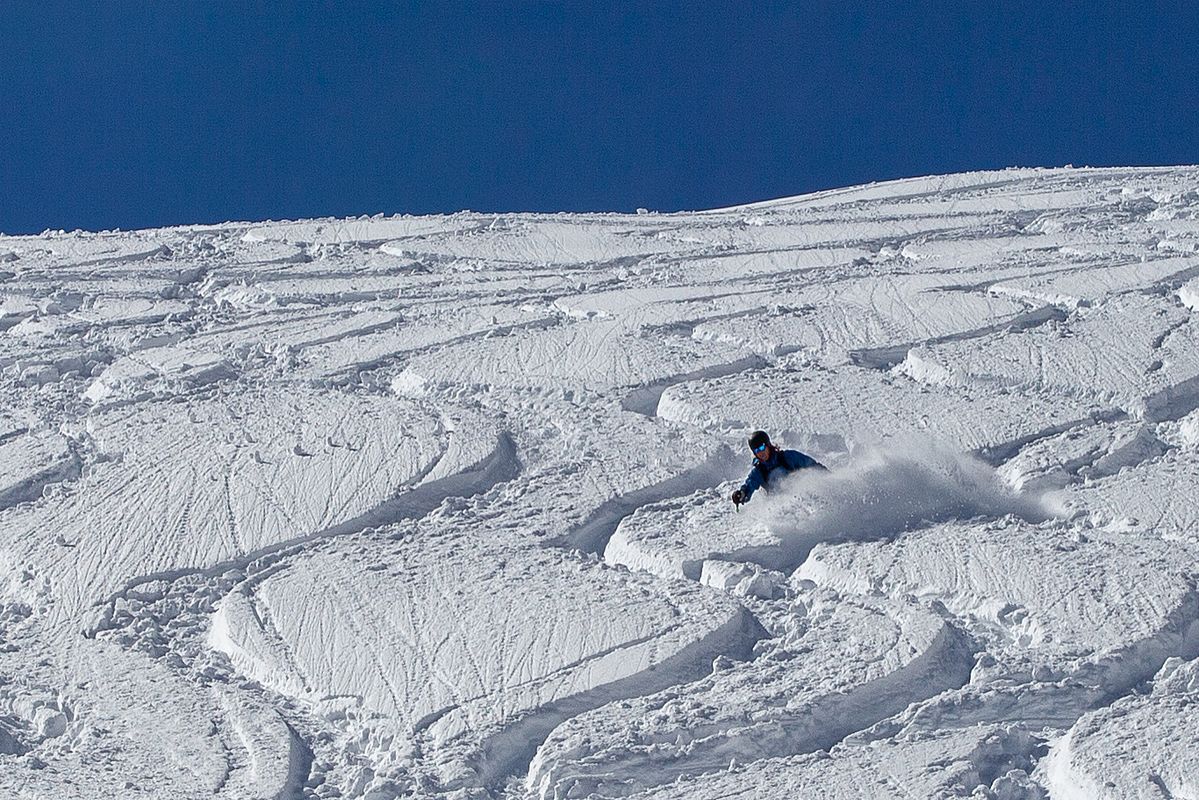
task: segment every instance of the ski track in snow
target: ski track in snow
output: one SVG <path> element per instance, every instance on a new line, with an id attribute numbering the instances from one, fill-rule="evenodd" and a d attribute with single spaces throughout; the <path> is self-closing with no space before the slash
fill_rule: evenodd
<path id="1" fill-rule="evenodd" d="M 474 214 L 190 226 L 159 230 L 0 237 L 0 794 L 13 797 L 482 798 L 996 797 L 1010 800 L 1195 796 L 1199 791 L 1193 709 L 1199 701 L 1199 331 L 1199 168 L 1007 170 L 909 179 L 692 214 Z M 757 427 L 829 464 L 831 474 L 794 474 L 736 514 L 727 498 L 749 467 L 744 435 Z"/>

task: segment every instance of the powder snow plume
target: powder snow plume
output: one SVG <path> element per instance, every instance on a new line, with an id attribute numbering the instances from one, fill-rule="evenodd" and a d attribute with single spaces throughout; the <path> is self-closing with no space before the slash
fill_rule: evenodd
<path id="1" fill-rule="evenodd" d="M 940 444 L 912 437 L 860 448 L 851 455 L 848 462 L 827 473 L 799 472 L 786 477 L 786 491 L 764 496 L 757 514 L 782 541 L 783 568 L 796 568 L 816 543 L 843 540 L 886 539 L 922 524 L 980 517 L 1003 517 L 1012 515 L 1037 523 L 1055 515 L 1042 495 L 1020 494 L 1007 487 L 989 465 L 970 455 L 953 451 Z"/>

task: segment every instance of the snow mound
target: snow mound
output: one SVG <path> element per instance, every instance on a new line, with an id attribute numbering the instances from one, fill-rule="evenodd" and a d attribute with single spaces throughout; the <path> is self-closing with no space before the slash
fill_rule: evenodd
<path id="1" fill-rule="evenodd" d="M 54 688 L 0 689 L 0 754 L 3 750 L 6 722 L 11 722 L 25 758 L 4 757 L 5 767 L 0 773 L 0 793 L 7 797 L 53 797 L 67 800 L 144 795 L 154 797 L 208 797 L 226 800 L 275 797 L 298 791 L 303 749 L 276 710 L 249 696 L 236 694 L 223 687 L 197 687 L 165 667 L 108 643 L 89 641 L 78 646 L 79 655 L 90 664 L 86 684 Z M 87 751 L 96 746 L 105 752 L 104 768 L 97 768 Z M 60 769 L 89 775 L 88 781 L 64 781 Z M 49 761 L 58 763 L 60 768 L 46 769 Z"/>
<path id="2" fill-rule="evenodd" d="M 825 365 L 840 365 L 864 352 L 895 350 L 896 342 L 914 342 L 967 335 L 983 326 L 997 326 L 1022 315 L 1028 310 L 1018 302 L 988 294 L 938 291 L 944 283 L 932 275 L 907 275 L 859 277 L 829 285 L 823 284 L 760 294 L 756 298 L 761 307 L 719 317 L 693 326 L 692 337 L 746 347 L 760 353 L 782 355 L 801 350 L 805 356 Z M 819 267 L 821 258 L 831 261 L 840 251 L 820 249 L 791 256 L 800 262 L 790 268 Z M 863 250 L 844 253 L 845 266 L 867 255 Z"/>
<path id="3" fill-rule="evenodd" d="M 1198 336 L 1186 310 L 1165 305 L 1142 295 L 1124 295 L 1094 308 L 1081 310 L 1064 322 L 1026 332 L 1018 336 L 991 336 L 980 339 L 929 345 L 900 370 L 912 378 L 933 385 L 963 385 L 992 390 L 1025 390 L 1045 397 L 1066 396 L 1101 407 L 1112 406 L 1138 418 L 1155 421 L 1180 417 L 1199 405 L 1199 351 L 1192 345 Z"/>
<path id="4" fill-rule="evenodd" d="M 980 726 L 963 730 L 941 731 L 892 741 L 853 746 L 838 746 L 829 751 L 794 757 L 757 760 L 747 763 L 732 758 L 722 772 L 682 778 L 673 784 L 636 795 L 647 800 L 758 800 L 762 798 L 819 797 L 825 800 L 911 800 L 917 798 L 982 797 L 1000 800 L 1044 800 L 1044 792 L 1029 779 L 1038 747 L 1028 734 L 1014 727 Z"/>
<path id="5" fill-rule="evenodd" d="M 1166 453 L 1159 458 L 1124 470 L 1115 475 L 1064 491 L 1061 501 L 1068 505 L 1090 525 L 1102 529 L 1120 530 L 1151 538 L 1158 538 L 1194 544 L 1199 543 L 1199 508 L 1193 500 L 1199 481 L 1199 455 L 1192 450 L 1177 450 Z"/>
<path id="6" fill-rule="evenodd" d="M 401 311 L 388 305 L 385 310 L 370 313 L 359 312 L 343 320 L 336 315 L 317 327 L 308 322 L 297 325 L 294 334 L 288 337 L 289 345 L 297 351 L 298 365 L 303 374 L 334 377 L 348 376 L 416 356 L 442 352 L 449 345 L 460 344 L 463 350 L 471 350 L 471 343 L 527 328 L 537 329 L 554 323 L 554 318 L 543 309 L 501 304 L 463 308 L 447 308 L 439 304 L 423 307 L 404 304 Z M 426 358 L 420 375 L 416 375 L 414 367 L 405 371 L 436 386 L 445 384 L 445 370 L 441 369 L 436 358 Z"/>
<path id="7" fill-rule="evenodd" d="M 1151 694 L 1123 698 L 1112 705 L 1084 715 L 1053 748 L 1038 774 L 1055 799 L 1071 800 L 1113 800 L 1136 797 L 1192 797 L 1199 793 L 1199 661 L 1168 660 L 1156 679 Z"/>
<path id="8" fill-rule="evenodd" d="M 504 387 L 603 392 L 620 387 L 637 387 L 705 369 L 716 369 L 731 361 L 739 361 L 746 353 L 731 356 L 727 349 L 683 337 L 643 338 L 628 331 L 621 322 L 591 320 L 540 330 L 517 330 L 506 336 L 499 336 L 463 345 L 451 345 L 413 359 L 406 368 L 429 381 L 485 387 Z"/>
<path id="9" fill-rule="evenodd" d="M 439 530 L 419 530 L 374 546 L 368 559 L 361 545 L 339 545 L 303 559 L 261 582 L 249 598 L 234 594 L 223 600 L 214 620 L 209 643 L 228 654 L 240 671 L 278 692 L 320 707 L 324 698 L 355 697 L 355 717 L 387 732 L 366 734 L 419 757 L 445 787 L 492 785 L 528 759 L 537 741 L 564 719 L 611 700 L 641 694 L 702 675 L 717 655 L 745 656 L 757 635 L 756 627 L 735 603 L 685 584 L 652 592 L 644 578 L 615 581 L 599 566 L 561 561 L 551 550 L 510 545 L 498 560 L 481 544 L 504 534 L 499 529 L 465 531 L 448 524 Z M 314 627 L 328 633 L 315 639 L 306 633 Z M 502 590 L 503 604 L 492 600 Z"/>
<path id="10" fill-rule="evenodd" d="M 202 287 L 199 293 L 208 295 L 218 308 L 234 310 L 258 310 L 271 308 L 277 306 L 279 302 L 276 295 L 260 285 L 248 285 L 244 284 L 228 285 L 205 292 Z"/>
<path id="11" fill-rule="evenodd" d="M 1061 248 L 1059 252 L 1080 267 L 1007 277 L 989 287 L 990 292 L 1058 306 L 1071 311 L 1101 304 L 1114 297 L 1139 290 L 1156 289 L 1170 285 L 1193 270 L 1195 258 L 1162 257 L 1157 254 L 1143 257 L 1136 249 L 1115 243 L 1105 243 L 1098 245 L 1075 245 Z M 1111 261 L 1124 262 L 1111 265 Z"/>
<path id="12" fill-rule="evenodd" d="M 15 628 L 30 618 L 44 614 L 51 603 L 50 583 L 46 577 L 40 575 L 32 565 L 15 563 L 9 554 L 0 549 L 0 637 L 6 637 L 10 629 Z"/>
<path id="13" fill-rule="evenodd" d="M 71 451 L 67 438 L 55 432 L 39 431 L 31 432 L 21 427 L 11 427 L 7 433 L 0 430 L 0 509 L 39 498 L 49 485 L 71 479 L 78 472 L 78 461 Z"/>
<path id="14" fill-rule="evenodd" d="M 61 737 L 67 732 L 69 707 L 65 705 L 61 698 L 53 693 L 42 691 L 17 690 L 7 687 L 0 687 L 0 755 L 23 755 L 47 741 Z"/>
<path id="15" fill-rule="evenodd" d="M 120 358 L 104 370 L 88 387 L 83 398 L 94 404 L 111 404 L 132 399 L 148 399 L 154 393 L 181 393 L 235 376 L 233 368 L 227 359 L 216 353 L 171 346 L 151 348 Z"/>
<path id="16" fill-rule="evenodd" d="M 963 623 L 971 634 L 986 645 L 987 657 L 980 661 L 967 689 L 911 711 L 901 723 L 927 729 L 938 725 L 993 721 L 1013 714 L 1059 722 L 1111 693 L 1118 693 L 1153 675 L 1168 656 L 1190 652 L 1199 646 L 1199 600 L 1188 572 L 1186 552 L 1176 544 L 1097 532 L 1083 536 L 1053 524 L 1034 528 L 1028 523 L 1001 521 L 990 523 L 947 523 L 906 534 L 891 543 L 869 542 L 817 547 L 795 576 L 841 593 L 911 597 L 940 604 Z"/>
<path id="17" fill-rule="evenodd" d="M 1123 421 L 1076 428 L 1057 435 L 1046 437 L 1027 446 L 1005 463 L 999 470 L 1005 481 L 1016 490 L 1041 491 L 1063 488 L 1080 481 L 1095 481 L 1117 473 L 1126 468 L 1132 468 L 1167 453 L 1168 446 L 1147 426 L 1134 420 Z"/>
<path id="18" fill-rule="evenodd" d="M 959 450 L 1002 454 L 1018 444 L 1091 421 L 1092 407 L 1068 398 L 1043 399 L 1018 392 L 988 393 L 972 388 L 920 384 L 873 369 L 845 368 L 833 374 L 798 361 L 782 361 L 779 366 L 721 378 L 688 382 L 670 387 L 663 393 L 657 411 L 662 418 L 711 430 L 760 428 L 798 440 L 840 441 L 843 447 L 874 445 L 891 438 L 935 437 L 944 445 Z"/>
<path id="19" fill-rule="evenodd" d="M 825 601 L 792 610 L 790 627 L 776 639 L 760 643 L 758 660 L 746 664 L 718 663 L 711 674 L 681 692 L 678 687 L 633 701 L 606 705 L 561 725 L 541 747 L 530 768 L 527 785 L 535 797 L 624 797 L 689 776 L 722 772 L 732 762 L 744 763 L 770 757 L 806 753 L 828 748 L 845 735 L 901 710 L 909 703 L 961 685 L 968 679 L 972 657 L 963 638 L 936 615 L 905 604 L 868 599 L 860 601 Z"/>
<path id="20" fill-rule="evenodd" d="M 456 423 L 414 405 L 326 392 L 266 390 L 181 403 L 151 404 L 94 417 L 89 430 L 93 447 L 104 455 L 61 502 L 46 501 L 17 509 L 0 519 L 0 533 L 13 552 L 42 568 L 56 586 L 55 615 L 75 616 L 89 605 L 119 592 L 140 576 L 158 577 L 243 561 L 282 543 L 379 524 L 427 506 L 428 501 L 403 496 L 479 464 L 498 448 L 498 434 L 469 413 Z M 471 437 L 453 434 L 457 423 L 473 431 Z"/>

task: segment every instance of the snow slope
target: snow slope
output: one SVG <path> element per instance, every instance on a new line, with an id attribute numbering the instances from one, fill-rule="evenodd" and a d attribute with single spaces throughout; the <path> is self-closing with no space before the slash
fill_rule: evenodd
<path id="1" fill-rule="evenodd" d="M 908 179 L 710 211 L 673 214 L 487 214 L 241 223 L 139 231 L 0 237 L 0 795 L 18 798 L 561 798 L 968 797 L 1010 800 L 1193 796 L 1199 789 L 1194 713 L 1199 657 L 1199 330 L 1199 167 L 1003 171 Z M 727 498 L 750 468 L 744 437 L 758 427 L 832 468 L 781 479 L 737 513 Z"/>

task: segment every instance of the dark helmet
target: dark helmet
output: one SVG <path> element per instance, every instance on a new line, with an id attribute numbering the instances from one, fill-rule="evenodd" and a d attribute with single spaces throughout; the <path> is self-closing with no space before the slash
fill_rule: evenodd
<path id="1" fill-rule="evenodd" d="M 750 448 L 755 450 L 763 444 L 767 445 L 771 444 L 768 434 L 764 431 L 760 430 L 756 430 L 750 435 L 748 442 Z"/>

